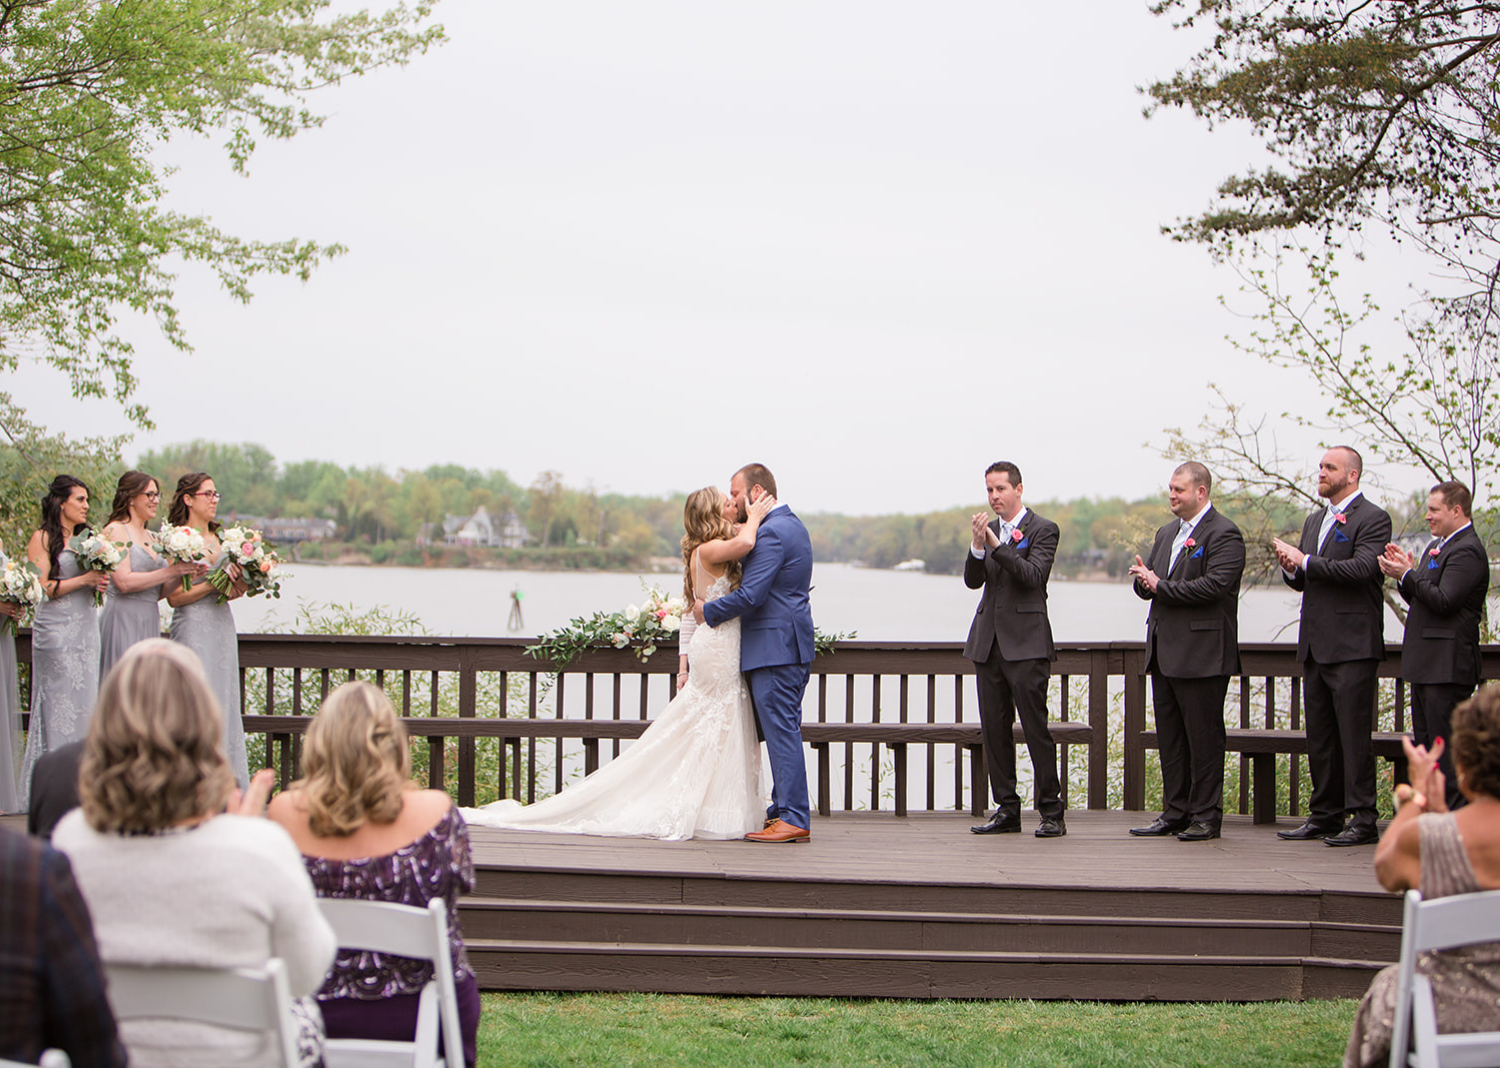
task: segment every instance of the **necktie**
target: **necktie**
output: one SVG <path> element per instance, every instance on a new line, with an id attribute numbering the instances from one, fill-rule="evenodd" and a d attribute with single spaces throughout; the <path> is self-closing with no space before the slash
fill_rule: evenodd
<path id="1" fill-rule="evenodd" d="M 1192 529 L 1187 521 L 1180 521 L 1179 529 L 1173 543 L 1173 550 L 1169 564 L 1169 572 L 1174 569 Z"/>

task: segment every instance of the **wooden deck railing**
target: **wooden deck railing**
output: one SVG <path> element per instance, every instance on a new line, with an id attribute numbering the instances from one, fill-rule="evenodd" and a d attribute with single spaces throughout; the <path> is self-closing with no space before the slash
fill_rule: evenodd
<path id="1" fill-rule="evenodd" d="M 668 647 L 643 664 L 629 651 L 605 649 L 587 653 L 552 681 L 546 666 L 524 653 L 525 640 L 241 634 L 242 711 L 247 734 L 264 742 L 255 748 L 286 783 L 298 775 L 301 737 L 322 696 L 344 679 L 360 677 L 385 687 L 405 719 L 430 786 L 450 790 L 462 805 L 506 795 L 529 801 L 600 765 L 602 747 L 617 756 L 621 741 L 638 737 L 676 689 L 676 657 Z M 823 814 L 838 809 L 984 811 L 988 792 L 974 693 L 960 643 L 847 642 L 815 663 L 804 706 L 803 740 L 816 753 L 815 802 Z M 1049 692 L 1053 736 L 1059 741 L 1063 783 L 1072 807 L 1142 809 L 1156 765 L 1142 642 L 1060 644 Z M 1238 762 L 1238 797 L 1225 802 L 1262 821 L 1300 813 L 1302 754 L 1301 678 L 1293 644 L 1243 645 L 1244 675 L 1230 686 L 1238 697 L 1239 726 L 1229 731 L 1230 758 Z M 1375 731 L 1378 754 L 1399 758 L 1399 735 L 1408 724 L 1399 647 L 1391 646 L 1382 667 L 1382 720 Z M 1484 649 L 1484 678 L 1500 679 L 1500 645 Z M 17 641 L 18 660 L 30 661 L 30 632 L 22 631 Z"/>

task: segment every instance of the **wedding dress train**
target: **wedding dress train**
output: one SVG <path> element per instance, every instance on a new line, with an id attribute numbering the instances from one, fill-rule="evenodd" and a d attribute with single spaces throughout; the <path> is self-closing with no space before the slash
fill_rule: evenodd
<path id="1" fill-rule="evenodd" d="M 737 618 L 717 628 L 698 626 L 688 642 L 689 682 L 638 739 L 613 760 L 556 795 L 529 806 L 507 799 L 479 808 L 460 809 L 469 825 L 618 837 L 735 839 L 763 826 L 767 802 L 760 783 L 761 761 L 749 692 L 739 670 L 740 622 Z M 706 601 L 729 593 L 728 578 L 718 578 L 707 589 Z"/>

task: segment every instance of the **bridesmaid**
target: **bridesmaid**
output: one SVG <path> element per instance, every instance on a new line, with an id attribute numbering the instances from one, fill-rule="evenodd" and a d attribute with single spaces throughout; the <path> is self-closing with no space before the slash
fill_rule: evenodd
<path id="1" fill-rule="evenodd" d="M 167 601 L 174 609 L 169 636 L 192 649 L 202 661 L 209 686 L 218 700 L 224 719 L 224 750 L 238 785 L 245 790 L 249 781 L 247 752 L 241 712 L 237 633 L 230 605 L 216 603 L 220 593 L 201 576 L 185 592 L 179 583 L 168 590 Z M 220 496 L 211 477 L 202 471 L 180 477 L 169 509 L 168 522 L 175 526 L 189 525 L 202 534 L 210 563 L 217 563 L 222 548 L 217 534 L 221 526 L 215 521 Z M 238 568 L 231 563 L 226 569 L 232 581 L 228 597 L 235 600 L 247 589 L 239 580 Z"/>
<path id="2" fill-rule="evenodd" d="M 32 684 L 31 717 L 23 763 L 21 799 L 29 798 L 32 771 L 41 755 L 85 737 L 98 690 L 99 628 L 92 594 L 106 590 L 110 580 L 107 574 L 83 570 L 65 543 L 76 534 L 88 531 L 89 493 L 83 482 L 66 474 L 55 477 L 41 503 L 42 523 L 28 543 L 27 556 L 38 569 L 47 598 L 36 609 L 32 638 Z"/>
<path id="3" fill-rule="evenodd" d="M 133 470 L 121 475 L 103 536 L 112 541 L 131 544 L 126 557 L 114 573 L 101 618 L 101 653 L 99 673 L 101 681 L 128 647 L 143 639 L 160 637 L 161 622 L 157 601 L 183 576 L 201 577 L 207 570 L 207 564 L 167 563 L 154 552 L 146 525 L 156 518 L 161 494 L 156 480 L 143 472 Z"/>
<path id="4" fill-rule="evenodd" d="M 21 712 L 18 694 L 18 678 L 13 629 L 24 614 L 24 608 L 10 602 L 0 601 L 0 624 L 9 619 L 11 624 L 0 638 L 0 813 L 17 813 L 25 810 L 19 788 L 21 747 Z M 0 542 L 0 564 L 6 559 L 2 542 Z"/>

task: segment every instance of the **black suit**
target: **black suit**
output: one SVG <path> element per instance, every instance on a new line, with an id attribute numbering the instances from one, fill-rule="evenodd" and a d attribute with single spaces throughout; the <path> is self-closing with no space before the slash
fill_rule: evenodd
<path id="1" fill-rule="evenodd" d="M 1375 767 L 1372 743 L 1378 662 L 1384 658 L 1382 576 L 1377 562 L 1392 534 L 1389 514 L 1361 494 L 1344 508 L 1344 521 L 1334 523 L 1320 548 L 1318 540 L 1326 509 L 1311 514 L 1305 522 L 1299 547 L 1311 557 L 1292 575 L 1283 575 L 1289 586 L 1303 593 L 1297 656 L 1303 667 L 1309 761 L 1313 784 L 1308 820 L 1322 829 L 1340 829 L 1347 813 L 1351 828 L 1374 833 L 1376 820 Z"/>
<path id="2" fill-rule="evenodd" d="M 1489 561 L 1483 544 L 1471 525 L 1453 534 L 1441 550 L 1435 538 L 1397 584 L 1398 591 L 1409 606 L 1402 652 L 1402 675 L 1411 692 L 1413 733 L 1420 744 L 1430 747 L 1438 736 L 1451 741 L 1450 719 L 1453 708 L 1473 693 L 1480 679 L 1480 622 L 1490 581 Z M 1449 808 L 1462 803 L 1448 745 L 1438 759 L 1446 779 Z"/>
<path id="3" fill-rule="evenodd" d="M 1218 828 L 1221 822 L 1225 748 L 1224 702 L 1230 677 L 1240 672 L 1237 626 L 1238 594 L 1247 556 L 1241 532 L 1234 523 L 1210 507 L 1201 515 L 1173 565 L 1172 550 L 1181 525 L 1177 519 L 1159 528 L 1146 566 L 1160 577 L 1154 593 L 1137 580 L 1134 587 L 1138 596 L 1152 601 L 1147 626 L 1148 657 L 1163 779 L 1163 820 L 1173 823 L 1202 821 Z"/>
<path id="4" fill-rule="evenodd" d="M 970 551 L 966 556 L 964 576 L 967 587 L 984 590 L 963 654 L 976 665 L 981 727 L 993 797 L 1001 813 L 1019 818 L 1020 801 L 1017 793 L 1013 725 L 1018 711 L 1034 772 L 1037 810 L 1043 816 L 1060 816 L 1063 811 L 1055 745 L 1049 732 L 1046 699 L 1051 661 L 1057 658 L 1047 612 L 1046 586 L 1059 540 L 1059 527 L 1028 509 L 1015 531 L 1021 537 L 1004 540 L 978 560 Z M 989 525 L 999 535 L 1001 527 L 998 518 Z"/>
<path id="5" fill-rule="evenodd" d="M 83 740 L 64 745 L 41 756 L 38 760 L 33 771 L 28 811 L 28 833 L 49 840 L 56 825 L 66 813 L 79 806 L 78 788 L 79 768 L 84 747 Z"/>

